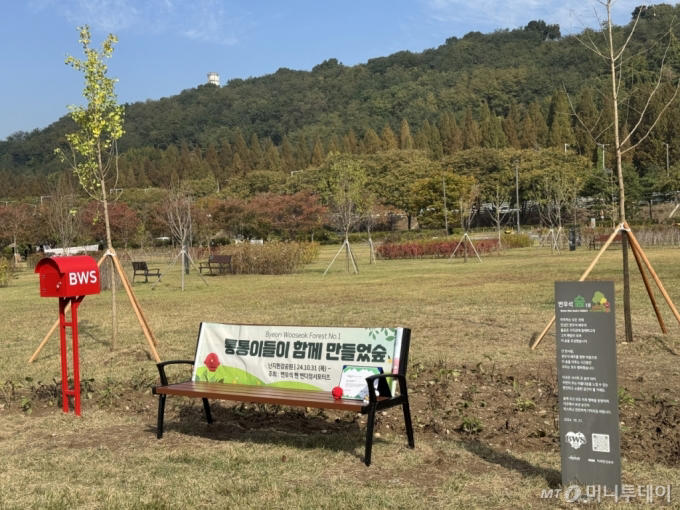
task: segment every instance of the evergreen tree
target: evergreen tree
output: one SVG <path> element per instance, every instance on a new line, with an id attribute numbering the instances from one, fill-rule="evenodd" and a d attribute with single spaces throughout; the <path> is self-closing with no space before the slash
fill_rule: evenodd
<path id="1" fill-rule="evenodd" d="M 170 175 L 173 171 L 179 180 L 180 172 L 179 151 L 174 144 L 170 144 L 165 151 L 162 152 L 160 166 L 166 181 L 170 181 Z"/>
<path id="2" fill-rule="evenodd" d="M 521 121 L 520 109 L 515 101 L 510 106 L 507 116 L 502 120 L 502 126 L 507 142 L 508 147 L 519 149 L 521 146 L 519 133 Z"/>
<path id="3" fill-rule="evenodd" d="M 136 185 L 141 188 L 146 188 L 151 186 L 152 184 L 149 178 L 148 179 L 148 174 L 152 172 L 151 168 L 152 164 L 150 160 L 146 159 L 143 165 L 139 166 L 137 174 L 134 178 L 135 184 L 131 184 L 130 186 Z"/>
<path id="4" fill-rule="evenodd" d="M 193 168 L 192 161 L 191 152 L 188 145 L 186 141 L 182 141 L 181 144 L 179 154 L 179 175 L 182 180 L 196 178 L 193 174 Z"/>
<path id="5" fill-rule="evenodd" d="M 283 171 L 288 172 L 295 170 L 295 158 L 293 148 L 287 136 L 285 134 L 282 140 L 280 152 L 281 166 Z"/>
<path id="6" fill-rule="evenodd" d="M 252 133 L 249 146 L 251 161 L 251 169 L 264 169 L 264 153 L 258 137 L 256 133 Z"/>
<path id="7" fill-rule="evenodd" d="M 358 152 L 358 143 L 356 135 L 353 129 L 350 128 L 349 132 L 343 137 L 343 153 L 354 154 Z"/>
<path id="8" fill-rule="evenodd" d="M 318 166 L 324 161 L 325 157 L 325 152 L 319 135 L 317 133 L 312 151 L 311 158 L 311 164 L 314 166 Z"/>
<path id="9" fill-rule="evenodd" d="M 216 178 L 222 174 L 221 167 L 217 150 L 214 144 L 210 143 L 206 151 L 204 160 L 208 167 L 210 171 Z"/>
<path id="10" fill-rule="evenodd" d="M 339 140 L 338 139 L 337 135 L 333 134 L 330 140 L 328 145 L 328 149 L 327 153 L 329 154 L 333 154 L 340 153 L 340 149 L 341 145 Z"/>
<path id="11" fill-rule="evenodd" d="M 595 135 L 593 132 L 597 125 L 599 115 L 594 101 L 592 88 L 585 87 L 581 89 L 578 101 L 575 108 L 576 112 L 576 121 L 574 125 L 574 138 L 578 153 L 595 161 L 596 155 L 596 146 Z"/>
<path id="12" fill-rule="evenodd" d="M 236 173 L 245 175 L 246 172 L 252 169 L 251 161 L 252 161 L 250 150 L 242 134 L 240 129 L 238 129 L 233 142 L 234 160 L 237 153 L 239 157 L 239 167 Z M 233 165 L 235 169 L 237 165 Z"/>
<path id="13" fill-rule="evenodd" d="M 310 163 L 311 156 L 308 143 L 304 133 L 300 133 L 296 146 L 296 165 L 298 169 L 304 169 L 308 167 Z"/>
<path id="14" fill-rule="evenodd" d="M 403 150 L 412 150 L 414 147 L 414 141 L 411 135 L 410 127 L 408 122 L 406 119 L 402 119 L 400 131 L 400 148 Z"/>
<path id="15" fill-rule="evenodd" d="M 492 148 L 496 149 L 505 147 L 506 143 L 506 139 L 502 127 L 500 120 L 497 116 L 491 113 L 487 103 L 483 102 L 480 107 L 480 124 L 481 146 L 485 148 Z"/>
<path id="16" fill-rule="evenodd" d="M 452 153 L 451 146 L 452 133 L 451 118 L 453 117 L 451 113 L 447 111 L 440 116 L 438 123 L 438 127 L 442 143 L 443 153 L 448 155 Z"/>
<path id="17" fill-rule="evenodd" d="M 539 148 L 537 132 L 533 119 L 528 111 L 525 111 L 522 119 L 520 133 L 520 144 L 522 149 L 531 149 L 538 150 Z"/>
<path id="18" fill-rule="evenodd" d="M 443 154 L 450 155 L 462 149 L 462 134 L 455 117 L 451 112 L 447 111 L 441 116 L 438 127 L 441 138 Z"/>
<path id="19" fill-rule="evenodd" d="M 478 148 L 481 144 L 481 135 L 479 125 L 473 117 L 472 111 L 470 107 L 465 110 L 465 114 L 463 124 L 463 148 L 466 149 Z"/>
<path id="20" fill-rule="evenodd" d="M 575 139 L 571 124 L 571 113 L 567 97 L 564 91 L 560 90 L 556 90 L 552 96 L 548 115 L 549 135 L 548 142 L 550 146 L 563 149 L 565 145 L 575 145 Z"/>
<path id="21" fill-rule="evenodd" d="M 137 187 L 137 180 L 134 173 L 133 167 L 130 165 L 125 165 L 121 164 L 119 167 L 119 174 L 120 176 L 119 181 L 121 186 L 125 188 L 130 188 Z"/>
<path id="22" fill-rule="evenodd" d="M 235 152 L 233 157 L 232 166 L 234 170 L 236 175 L 241 176 L 245 176 L 246 172 L 247 172 L 247 168 L 242 159 L 239 152 Z"/>
<path id="23" fill-rule="evenodd" d="M 223 139 L 219 145 L 218 156 L 218 161 L 220 172 L 217 178 L 219 185 L 224 185 L 228 180 L 231 175 L 233 175 L 234 171 L 232 167 L 233 155 L 232 147 L 228 140 Z"/>
<path id="24" fill-rule="evenodd" d="M 459 151 L 463 149 L 463 133 L 461 128 L 458 123 L 455 116 L 451 115 L 452 136 L 450 145 L 450 149 L 452 154 Z"/>
<path id="25" fill-rule="evenodd" d="M 536 143 L 538 147 L 543 148 L 547 146 L 548 140 L 548 128 L 539 103 L 535 101 L 529 105 L 528 113 L 531 118 L 532 119 L 536 135 Z"/>
<path id="26" fill-rule="evenodd" d="M 362 142 L 362 152 L 368 154 L 374 154 L 380 151 L 382 147 L 382 142 L 380 138 L 377 134 L 372 128 L 368 128 L 365 133 Z"/>
<path id="27" fill-rule="evenodd" d="M 438 160 L 442 157 L 443 153 L 443 146 L 439 129 L 436 125 L 430 125 L 429 132 L 428 141 L 428 145 L 430 153 L 433 159 Z"/>
<path id="28" fill-rule="evenodd" d="M 416 133 L 414 140 L 414 147 L 419 150 L 429 151 L 431 126 L 428 120 L 425 120 L 422 126 Z"/>
<path id="29" fill-rule="evenodd" d="M 398 143 L 394 132 L 389 125 L 386 123 L 381 133 L 382 145 L 382 150 L 388 151 L 398 149 Z"/>
<path id="30" fill-rule="evenodd" d="M 281 159 L 277 147 L 271 143 L 267 148 L 265 154 L 265 165 L 268 170 L 275 171 L 281 171 L 282 169 Z"/>

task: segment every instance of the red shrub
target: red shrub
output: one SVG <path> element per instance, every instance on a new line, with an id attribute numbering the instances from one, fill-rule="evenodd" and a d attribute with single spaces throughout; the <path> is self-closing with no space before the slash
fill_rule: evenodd
<path id="1" fill-rule="evenodd" d="M 376 251 L 381 258 L 388 259 L 397 259 L 420 258 L 426 257 L 435 258 L 440 258 L 449 257 L 459 244 L 459 240 L 435 240 L 431 241 L 414 241 L 403 243 L 386 243 L 378 246 Z M 480 255 L 487 254 L 497 249 L 498 239 L 483 239 L 481 240 L 473 241 L 475 248 Z M 461 245 L 456 252 L 456 256 L 464 256 L 464 246 Z M 474 255 L 474 253 L 468 244 L 468 255 Z"/>

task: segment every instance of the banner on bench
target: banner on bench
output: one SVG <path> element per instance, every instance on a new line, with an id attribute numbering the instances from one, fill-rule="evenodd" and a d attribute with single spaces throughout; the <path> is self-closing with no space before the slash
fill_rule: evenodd
<path id="1" fill-rule="evenodd" d="M 372 373 L 397 373 L 401 348 L 402 328 L 354 328 L 257 326 L 201 323 L 192 380 L 203 381 L 328 391 L 340 384 L 343 369 L 349 368 L 358 370 L 364 367 Z M 349 398 L 362 398 L 361 394 L 353 394 Z"/>

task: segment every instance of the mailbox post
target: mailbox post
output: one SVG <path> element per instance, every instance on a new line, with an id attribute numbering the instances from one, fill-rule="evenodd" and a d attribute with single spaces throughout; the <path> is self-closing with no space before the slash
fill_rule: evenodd
<path id="1" fill-rule="evenodd" d="M 44 258 L 36 264 L 35 272 L 40 275 L 40 297 L 59 297 L 59 316 L 61 356 L 62 393 L 63 412 L 69 413 L 69 396 L 73 396 L 74 402 L 75 414 L 80 416 L 81 412 L 77 314 L 77 309 L 85 295 L 98 294 L 100 290 L 100 279 L 99 268 L 95 260 L 88 256 L 74 256 L 70 257 L 62 257 Z M 66 328 L 71 328 L 73 367 L 73 389 L 69 389 L 68 374 L 68 364 L 66 334 Z M 70 321 L 66 316 L 69 303 L 71 312 Z"/>

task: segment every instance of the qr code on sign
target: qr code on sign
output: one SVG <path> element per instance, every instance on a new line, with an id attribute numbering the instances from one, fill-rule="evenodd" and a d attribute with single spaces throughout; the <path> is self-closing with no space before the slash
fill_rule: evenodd
<path id="1" fill-rule="evenodd" d="M 593 451 L 596 452 L 610 453 L 610 436 L 607 434 L 599 434 L 593 433 L 591 441 Z"/>

